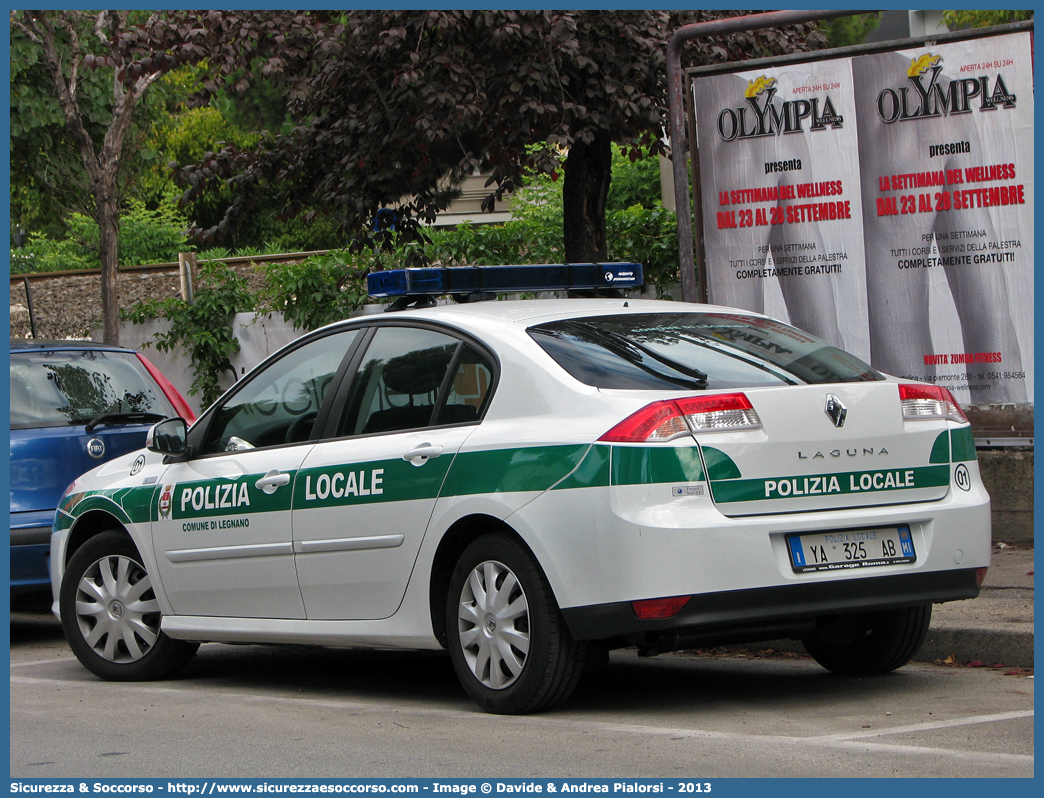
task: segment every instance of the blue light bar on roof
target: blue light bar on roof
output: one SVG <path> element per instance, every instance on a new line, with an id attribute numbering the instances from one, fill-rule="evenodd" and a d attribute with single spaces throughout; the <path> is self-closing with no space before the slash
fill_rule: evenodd
<path id="1" fill-rule="evenodd" d="M 580 263 L 573 264 L 512 265 L 444 268 L 413 268 L 369 273 L 368 278 L 368 294 L 374 298 L 429 295 L 489 293 L 506 293 L 639 287 L 644 283 L 641 263 Z"/>

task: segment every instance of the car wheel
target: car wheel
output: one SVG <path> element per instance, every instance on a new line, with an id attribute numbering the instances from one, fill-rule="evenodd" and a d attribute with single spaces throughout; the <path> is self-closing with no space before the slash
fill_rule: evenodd
<path id="1" fill-rule="evenodd" d="M 567 698 L 574 689 L 585 665 L 586 643 L 575 641 L 566 626 L 547 579 L 531 554 L 523 546 L 505 534 L 489 534 L 474 541 L 462 554 L 451 576 L 447 605 L 448 644 L 455 671 L 466 691 L 487 711 L 500 714 L 521 714 L 547 709 Z"/>
<path id="2" fill-rule="evenodd" d="M 63 631 L 75 655 L 86 668 L 103 679 L 115 681 L 151 680 L 169 676 L 189 661 L 199 644 L 171 639 L 160 631 L 161 612 L 148 573 L 134 544 L 123 531 L 110 530 L 91 538 L 73 556 L 63 577 L 59 599 Z"/>
<path id="3" fill-rule="evenodd" d="M 816 632 L 803 642 L 810 655 L 823 667 L 840 674 L 862 675 L 886 673 L 903 666 L 911 660 L 922 644 L 929 628 L 931 617 L 931 604 L 925 604 L 906 608 L 834 617 L 817 623 Z"/>

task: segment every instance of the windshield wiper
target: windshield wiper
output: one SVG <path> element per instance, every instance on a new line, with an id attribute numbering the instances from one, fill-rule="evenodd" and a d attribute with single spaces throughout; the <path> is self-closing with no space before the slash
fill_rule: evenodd
<path id="1" fill-rule="evenodd" d="M 800 384 L 780 366 L 759 360 L 755 357 L 733 347 L 723 344 L 718 341 L 687 332 L 679 331 L 678 339 L 688 343 L 705 348 L 734 359 L 765 372 L 786 384 L 793 385 Z"/>
<path id="2" fill-rule="evenodd" d="M 115 425 L 153 423 L 166 419 L 165 415 L 149 412 L 124 412 L 103 414 L 93 418 L 85 425 L 85 431 L 89 433 L 94 431 L 96 427 L 104 425 Z"/>
<path id="3" fill-rule="evenodd" d="M 694 387 L 700 391 L 708 387 L 708 375 L 696 368 L 687 366 L 663 355 L 621 334 L 582 322 L 574 322 L 569 326 L 584 332 L 598 344 L 615 353 L 642 369 L 660 378 L 688 387 Z M 680 378 L 651 367 L 645 360 L 652 360 L 664 367 L 685 376 Z"/>

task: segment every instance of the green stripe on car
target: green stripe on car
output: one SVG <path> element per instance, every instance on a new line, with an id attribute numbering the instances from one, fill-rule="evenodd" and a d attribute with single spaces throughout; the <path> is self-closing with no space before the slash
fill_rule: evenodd
<path id="1" fill-rule="evenodd" d="M 456 456 L 441 495 L 446 496 L 458 496 L 490 493 L 544 491 L 562 480 L 575 470 L 591 447 L 587 444 L 543 446 L 461 453 Z"/>
<path id="2" fill-rule="evenodd" d="M 625 485 L 704 481 L 705 477 L 698 449 L 690 446 L 629 447 L 623 446 L 613 446 L 612 451 L 611 476 L 613 485 Z"/>
<path id="3" fill-rule="evenodd" d="M 948 431 L 944 431 L 937 436 L 929 457 L 929 463 L 934 464 L 950 463 L 950 436 Z"/>
<path id="4" fill-rule="evenodd" d="M 554 490 L 629 485 L 698 482 L 705 481 L 703 466 L 696 446 L 608 446 L 595 444 L 574 472 L 554 486 Z"/>
<path id="5" fill-rule="evenodd" d="M 702 450 L 707 470 L 707 477 L 711 480 L 727 480 L 741 477 L 741 473 L 736 463 L 725 453 L 713 447 L 703 445 Z"/>
<path id="6" fill-rule="evenodd" d="M 974 438 L 974 434 L 970 426 L 957 429 L 951 430 L 950 435 L 953 462 L 969 462 L 977 460 Z"/>
<path id="7" fill-rule="evenodd" d="M 437 497 L 451 463 L 452 457 L 431 458 L 420 466 L 416 466 L 400 458 L 378 461 L 304 469 L 298 472 L 294 487 L 294 509 L 300 509 L 422 499 L 433 499 Z"/>

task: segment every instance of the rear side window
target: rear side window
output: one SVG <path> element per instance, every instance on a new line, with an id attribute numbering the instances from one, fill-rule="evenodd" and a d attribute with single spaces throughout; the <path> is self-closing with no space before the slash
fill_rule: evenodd
<path id="1" fill-rule="evenodd" d="M 135 355 L 131 353 L 94 350 L 77 351 L 36 351 L 10 354 L 10 427 L 18 429 L 84 424 L 96 417 L 107 414 L 145 412 L 176 416 L 173 408 Z"/>
<path id="2" fill-rule="evenodd" d="M 427 329 L 389 326 L 378 328 L 355 377 L 338 430 L 338 436 L 373 434 L 422 428 L 430 425 L 446 375 L 460 344 L 458 339 Z"/>
<path id="3" fill-rule="evenodd" d="M 580 382 L 603 389 L 694 390 L 755 387 L 788 384 L 816 384 L 882 380 L 884 376 L 859 359 L 811 335 L 774 320 L 738 314 L 712 313 L 674 313 L 670 314 L 632 314 L 556 321 L 528 328 L 529 335 L 563 368 Z"/>
<path id="4" fill-rule="evenodd" d="M 463 344 L 444 404 L 439 411 L 436 421 L 438 425 L 478 421 L 490 399 L 494 376 L 493 366 L 486 357 L 468 344 Z"/>

